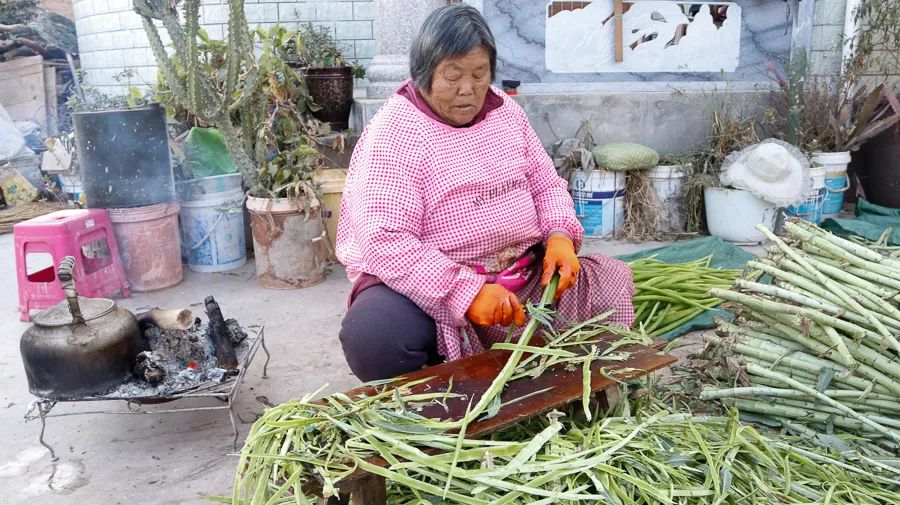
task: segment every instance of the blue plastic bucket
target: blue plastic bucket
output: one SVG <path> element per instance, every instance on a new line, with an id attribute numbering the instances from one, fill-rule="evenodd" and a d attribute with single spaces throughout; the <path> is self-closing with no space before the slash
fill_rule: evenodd
<path id="1" fill-rule="evenodd" d="M 190 269 L 199 272 L 219 272 L 238 268 L 246 263 L 246 245 L 243 210 L 244 193 L 240 187 L 230 191 L 200 195 L 195 195 L 194 199 L 182 202 L 181 207 L 182 242 L 182 256 Z"/>
<path id="2" fill-rule="evenodd" d="M 598 237 L 607 237 L 622 226 L 624 221 L 625 173 L 602 170 L 593 170 L 589 172 L 583 171 L 576 171 L 573 175 L 571 181 L 571 190 L 577 216 L 585 231 L 585 236 Z"/>
<path id="3" fill-rule="evenodd" d="M 819 223 L 824 219 L 824 215 L 823 211 L 827 192 L 825 185 L 825 169 L 820 167 L 813 167 L 809 169 L 812 180 L 812 187 L 802 203 L 790 206 L 786 209 L 785 214 L 793 217 L 797 217 L 815 224 Z"/>
<path id="4" fill-rule="evenodd" d="M 847 166 L 851 160 L 850 152 L 838 152 L 836 153 L 814 153 L 811 160 L 822 167 L 826 173 L 825 180 L 826 195 L 823 207 L 823 217 L 837 217 L 843 209 L 844 195 L 849 188 L 849 179 L 847 175 Z"/>
<path id="5" fill-rule="evenodd" d="M 842 212 L 844 200 L 844 195 L 850 186 L 849 179 L 845 171 L 843 174 L 828 174 L 825 179 L 826 185 L 826 195 L 823 210 L 824 217 L 836 217 Z"/>

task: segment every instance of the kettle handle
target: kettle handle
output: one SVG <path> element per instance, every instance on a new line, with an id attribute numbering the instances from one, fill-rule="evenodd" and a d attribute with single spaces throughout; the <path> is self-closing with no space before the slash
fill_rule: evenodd
<path id="1" fill-rule="evenodd" d="M 72 316 L 73 324 L 83 324 L 84 320 L 80 308 L 75 285 L 74 276 L 75 258 L 72 256 L 65 256 L 60 263 L 57 272 L 58 277 L 61 282 L 61 286 L 65 293 L 69 307 L 69 310 Z"/>

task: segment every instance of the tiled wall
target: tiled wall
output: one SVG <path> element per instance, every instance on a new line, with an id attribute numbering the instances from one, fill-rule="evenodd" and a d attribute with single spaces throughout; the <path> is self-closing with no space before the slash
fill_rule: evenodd
<path id="1" fill-rule="evenodd" d="M 87 82 L 107 94 L 122 94 L 127 88 L 127 83 L 116 81 L 115 76 L 127 68 L 134 68 L 137 77 L 130 84 L 146 86 L 156 82 L 156 65 L 138 15 L 133 12 L 131 0 L 74 0 L 74 9 L 82 67 L 87 71 Z M 367 64 L 375 54 L 375 42 L 373 36 L 373 24 L 375 5 L 374 0 L 353 0 L 263 1 L 245 0 L 245 11 L 250 28 L 260 25 L 266 27 L 279 23 L 293 28 L 300 22 L 310 21 L 327 27 L 342 44 L 346 58 Z M 202 0 L 201 15 L 202 26 L 213 38 L 225 37 L 228 16 L 227 0 Z"/>
<path id="2" fill-rule="evenodd" d="M 816 0 L 815 15 L 810 66 L 810 75 L 817 77 L 824 78 L 836 76 L 840 74 L 842 63 L 842 45 L 846 4 L 846 0 Z"/>
<path id="3" fill-rule="evenodd" d="M 840 75 L 842 67 L 844 25 L 846 13 L 846 0 L 816 0 L 816 12 L 815 16 L 810 67 L 810 73 L 814 78 L 823 79 L 829 79 Z M 900 70 L 890 71 L 888 77 L 881 73 L 882 66 L 874 64 L 869 68 L 870 73 L 865 78 L 871 79 L 871 83 L 879 82 L 886 77 L 895 86 L 900 86 Z M 881 57 L 877 52 L 873 59 Z"/>

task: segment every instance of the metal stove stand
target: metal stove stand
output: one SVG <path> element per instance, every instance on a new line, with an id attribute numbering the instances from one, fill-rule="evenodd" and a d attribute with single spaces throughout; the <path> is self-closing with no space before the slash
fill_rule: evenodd
<path id="1" fill-rule="evenodd" d="M 126 414 L 161 414 L 210 410 L 227 410 L 234 434 L 233 447 L 237 449 L 238 431 L 233 408 L 235 399 L 244 380 L 246 373 L 260 346 L 266 355 L 262 377 L 267 379 L 267 368 L 271 356 L 265 345 L 264 336 L 264 328 L 261 328 L 254 337 L 247 337 L 248 341 L 252 340 L 237 374 L 225 377 L 222 381 L 210 381 L 179 392 L 165 395 L 138 397 L 100 396 L 90 396 L 74 399 L 59 400 L 37 397 L 26 414 L 26 420 L 41 419 L 41 429 L 38 440 L 40 444 L 48 449 L 54 462 L 58 459 L 52 447 L 44 441 L 47 418 L 82 415 L 103 414 L 121 415 Z M 98 402 L 99 401 L 127 401 L 128 411 L 98 410 L 50 414 L 54 407 L 60 403 Z M 179 400 L 191 400 L 213 398 L 226 402 L 226 405 L 218 406 L 187 407 L 158 410 L 143 410 L 144 404 L 153 404 Z"/>

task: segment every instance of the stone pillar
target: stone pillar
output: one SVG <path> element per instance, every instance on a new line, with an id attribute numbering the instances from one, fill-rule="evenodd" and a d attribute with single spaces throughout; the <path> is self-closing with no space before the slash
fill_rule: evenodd
<path id="1" fill-rule="evenodd" d="M 411 41 L 427 14 L 437 7 L 447 4 L 446 0 L 377 0 L 374 27 L 376 46 L 376 54 L 367 69 L 367 78 L 369 82 L 366 88 L 367 98 L 385 98 L 390 96 L 409 75 L 409 53 Z"/>

